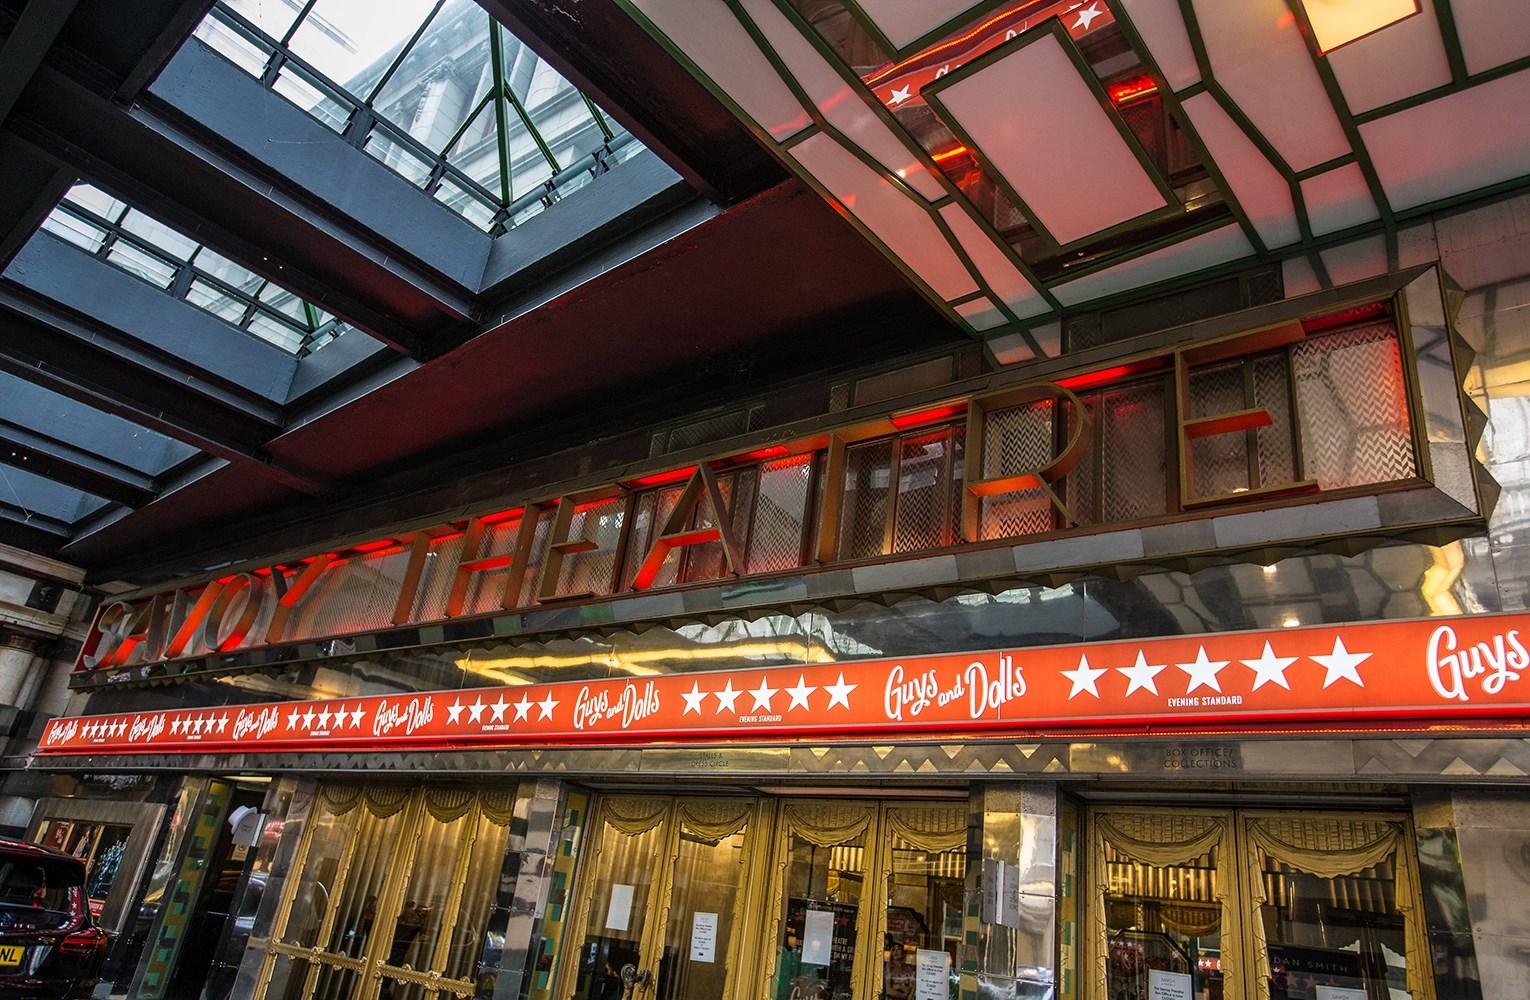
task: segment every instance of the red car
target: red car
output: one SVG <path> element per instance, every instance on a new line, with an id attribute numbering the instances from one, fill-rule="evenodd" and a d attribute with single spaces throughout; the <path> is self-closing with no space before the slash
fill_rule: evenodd
<path id="1" fill-rule="evenodd" d="M 93 923 L 84 892 L 85 866 L 79 858 L 31 844 L 0 839 L 0 996 L 12 1000 L 79 1000 L 89 997 L 96 984 L 109 937 Z"/>

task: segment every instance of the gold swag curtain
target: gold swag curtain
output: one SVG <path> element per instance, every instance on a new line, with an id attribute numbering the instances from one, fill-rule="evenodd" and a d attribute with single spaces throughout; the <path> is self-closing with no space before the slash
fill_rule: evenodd
<path id="1" fill-rule="evenodd" d="M 1188 864 L 1215 850 L 1216 897 L 1220 906 L 1222 933 L 1229 936 L 1238 925 L 1231 907 L 1231 887 L 1234 871 L 1228 862 L 1227 825 L 1222 816 L 1187 813 L 1167 814 L 1137 813 L 1098 813 L 1094 819 L 1097 835 L 1093 839 L 1093 868 L 1100 880 L 1099 898 L 1093 904 L 1092 937 L 1097 946 L 1092 962 L 1096 996 L 1108 996 L 1107 901 L 1108 894 L 1106 841 L 1120 854 L 1140 864 L 1159 867 Z M 1242 977 L 1233 949 L 1222 949 L 1224 1000 L 1245 1000 Z"/>
<path id="2" fill-rule="evenodd" d="M 1394 858 L 1396 907 L 1404 916 L 1407 988 L 1413 997 L 1421 999 L 1433 995 L 1425 983 L 1429 951 L 1422 915 L 1414 906 L 1417 882 L 1412 853 L 1406 849 L 1406 830 L 1401 822 L 1383 820 L 1262 817 L 1248 819 L 1244 827 L 1248 841 L 1270 857 L 1291 867 L 1322 878 L 1335 878 L 1355 874 Z M 1269 972 L 1266 931 L 1258 909 L 1268 901 L 1258 851 L 1247 851 L 1248 879 L 1252 894 L 1251 927 L 1259 979 L 1268 980 Z"/>

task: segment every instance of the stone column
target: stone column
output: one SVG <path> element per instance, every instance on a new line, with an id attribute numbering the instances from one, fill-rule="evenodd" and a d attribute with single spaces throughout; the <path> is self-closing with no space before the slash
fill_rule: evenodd
<path id="1" fill-rule="evenodd" d="M 1459 860 L 1459 884 L 1464 890 L 1464 908 L 1475 953 L 1475 971 L 1480 978 L 1482 998 L 1530 997 L 1530 912 L 1525 902 L 1530 896 L 1530 788 L 1492 789 L 1456 788 L 1439 796 L 1429 809 L 1414 807 L 1421 843 L 1429 830 L 1451 829 Z M 1430 885 L 1430 853 L 1451 854 L 1448 850 L 1427 853 L 1422 842 L 1420 858 L 1425 883 L 1426 907 L 1433 921 L 1429 929 L 1433 937 L 1465 930 L 1451 925 L 1461 921 L 1441 917 L 1438 896 L 1458 906 L 1451 897 L 1452 879 Z M 1470 956 L 1463 956 L 1455 963 L 1462 966 L 1456 978 L 1470 980 Z M 1440 951 L 1443 941 L 1433 941 L 1435 951 Z"/>
<path id="2" fill-rule="evenodd" d="M 20 698 L 35 670 L 39 668 L 37 652 L 41 641 L 31 637 L 9 632 L 0 632 L 0 705 L 21 709 L 27 708 L 19 703 Z"/>

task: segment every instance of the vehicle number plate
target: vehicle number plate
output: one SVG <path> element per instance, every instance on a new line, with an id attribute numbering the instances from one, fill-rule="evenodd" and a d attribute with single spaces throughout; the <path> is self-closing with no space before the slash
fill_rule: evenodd
<path id="1" fill-rule="evenodd" d="M 0 945 L 0 968 L 16 966 L 20 965 L 26 948 L 21 945 Z"/>

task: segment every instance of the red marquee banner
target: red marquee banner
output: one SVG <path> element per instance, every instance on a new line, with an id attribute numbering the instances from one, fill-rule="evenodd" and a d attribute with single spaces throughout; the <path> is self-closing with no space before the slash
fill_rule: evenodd
<path id="1" fill-rule="evenodd" d="M 1530 719 L 1530 654 L 1525 646 L 1530 614 L 1502 614 L 1176 637 L 983 652 L 874 659 L 398 695 L 203 708 L 55 719 L 45 728 L 38 754 L 369 750 L 725 740 L 756 742 L 800 738 L 1120 731 L 1260 731 L 1325 723 L 1324 729 L 1418 728 L 1421 723 L 1495 718 L 1517 726 Z"/>

